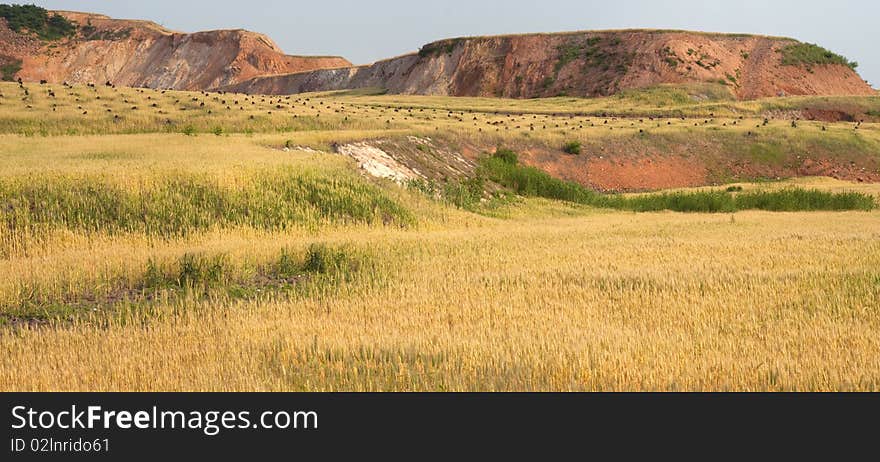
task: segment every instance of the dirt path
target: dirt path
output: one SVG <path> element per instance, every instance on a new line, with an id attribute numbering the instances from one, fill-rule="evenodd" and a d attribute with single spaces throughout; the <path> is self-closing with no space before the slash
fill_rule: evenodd
<path id="1" fill-rule="evenodd" d="M 767 84 L 769 61 L 773 60 L 775 56 L 773 49 L 773 42 L 767 39 L 759 39 L 746 62 L 746 66 L 751 70 L 744 75 L 742 88 L 739 96 L 743 99 L 751 99 L 759 97 Z"/>

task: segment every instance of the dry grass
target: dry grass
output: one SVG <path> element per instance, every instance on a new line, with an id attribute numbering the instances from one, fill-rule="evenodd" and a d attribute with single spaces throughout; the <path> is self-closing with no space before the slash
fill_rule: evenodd
<path id="1" fill-rule="evenodd" d="M 288 117 L 275 114 L 254 126 L 247 115 L 212 119 L 207 114 L 191 119 L 199 128 L 227 122 L 224 135 L 163 133 L 149 116 L 119 131 L 102 119 L 39 118 L 8 101 L 15 87 L 4 85 L 0 119 L 0 182 L 83 177 L 130 192 L 170 174 L 207 178 L 228 189 L 252 186 L 253 172 L 282 170 L 372 186 L 418 219 L 411 227 L 370 221 L 293 223 L 286 229 L 258 229 L 248 226 L 218 226 L 181 236 L 160 236 L 109 229 L 89 233 L 59 225 L 0 259 L 0 314 L 7 314 L 34 293 L 61 305 L 84 294 L 112 292 L 116 284 L 138 285 L 150 261 L 168 264 L 187 254 L 224 255 L 233 276 L 242 278 L 276 259 L 285 249 L 301 256 L 315 242 L 348 249 L 369 259 L 355 277 L 293 293 L 265 292 L 244 298 L 225 291 L 156 299 L 143 311 L 107 312 L 103 306 L 46 324 L 0 326 L 0 390 L 791 390 L 880 391 L 880 212 L 810 213 L 741 212 L 734 215 L 610 212 L 534 198 L 508 203 L 486 217 L 454 209 L 393 185 L 373 183 L 357 175 L 350 161 L 330 154 L 278 149 L 284 145 L 326 147 L 335 142 L 396 134 L 430 132 L 507 140 L 520 134 L 475 132 L 469 114 L 450 117 L 444 112 L 408 116 L 365 103 L 350 113 L 322 112 L 326 125 L 281 130 Z M 807 178 L 793 182 L 819 189 L 880 193 L 876 186 Z M 355 108 L 353 96 L 332 96 L 325 102 L 333 108 Z M 828 129 L 842 137 L 851 136 L 852 127 L 841 124 Z M 858 136 L 874 140 L 878 129 L 866 124 Z M 589 127 L 582 133 L 601 136 L 605 127 Z M 565 134 L 531 134 L 554 142 Z M 784 183 L 768 183 L 745 188 L 780 188 Z M 631 121 L 617 120 L 617 126 L 626 130 Z M 146 95 L 122 88 L 131 97 Z M 801 130 L 819 130 L 810 123 Z"/>
<path id="2" fill-rule="evenodd" d="M 731 390 L 874 390 L 880 389 L 880 270 L 878 213 L 810 214 L 741 213 L 734 216 L 639 215 L 574 212 L 577 216 L 475 220 L 470 226 L 431 231 L 343 230 L 321 235 L 319 239 L 373 249 L 381 258 L 378 275 L 319 297 L 300 300 L 194 302 L 178 307 L 177 314 L 154 318 L 145 325 L 79 326 L 6 332 L 0 338 L 5 355 L 0 363 L 0 388 L 8 390 Z M 230 232 L 152 250 L 171 254 L 196 247 L 231 252 L 239 259 L 270 253 L 280 245 L 303 246 L 319 238 L 305 235 L 259 236 Z M 68 251 L 25 265 L 44 275 L 66 261 L 81 272 L 106 259 L 123 266 L 149 255 L 140 242 L 98 243 L 96 254 Z M 7 275 L 13 265 L 7 262 L 2 270 Z"/>

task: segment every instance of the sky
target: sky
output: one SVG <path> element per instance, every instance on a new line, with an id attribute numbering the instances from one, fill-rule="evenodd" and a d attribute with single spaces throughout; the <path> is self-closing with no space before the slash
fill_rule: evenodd
<path id="1" fill-rule="evenodd" d="M 101 13 L 117 18 L 151 20 L 173 30 L 192 32 L 203 30 L 242 28 L 270 35 L 287 54 L 340 55 L 357 64 L 364 64 L 418 50 L 421 45 L 439 39 L 463 36 L 601 29 L 639 28 L 677 29 L 786 36 L 821 45 L 860 63 L 858 72 L 876 87 L 880 86 L 880 53 L 875 45 L 880 3 L 872 0 L 668 0 L 662 1 L 640 0 L 483 0 L 435 0 L 427 2 L 412 0 L 325 0 L 321 1 L 241 0 L 161 0 L 139 1 L 100 0 L 21 0 L 17 3 L 33 3 L 47 8 Z"/>

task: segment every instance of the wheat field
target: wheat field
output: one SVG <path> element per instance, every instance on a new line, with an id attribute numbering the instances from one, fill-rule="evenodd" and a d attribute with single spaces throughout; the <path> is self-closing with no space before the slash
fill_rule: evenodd
<path id="1" fill-rule="evenodd" d="M 0 390 L 191 391 L 880 391 L 880 211 L 690 213 L 617 211 L 537 198 L 513 198 L 476 211 L 464 210 L 392 183 L 364 177 L 352 160 L 327 152 L 335 142 L 438 131 L 459 136 L 513 137 L 475 132 L 470 123 L 391 117 L 396 99 L 373 96 L 330 95 L 319 124 L 302 113 L 290 128 L 290 114 L 249 118 L 277 104 L 226 115 L 177 116 L 171 131 L 159 115 L 141 115 L 122 128 L 93 112 L 75 120 L 79 110 L 38 118 L 52 103 L 36 99 L 29 110 L 8 98 L 17 88 L 3 84 L 0 134 L 0 285 Z M 751 191 L 797 186 L 830 191 L 857 191 L 880 198 L 879 186 L 813 178 L 742 186 Z M 111 98 L 109 88 L 95 89 L 117 112 L 131 103 L 148 109 L 146 94 L 125 88 L 127 104 Z M 877 127 L 866 123 L 859 142 L 876 143 Z M 850 137 L 851 127 L 839 124 L 828 127 L 833 136 Z M 531 135 L 555 143 L 566 136 L 549 133 Z M 425 99 L 425 104 L 442 106 L 446 101 Z M 176 92 L 160 97 L 186 100 Z M 818 122 L 801 128 L 819 131 Z"/>

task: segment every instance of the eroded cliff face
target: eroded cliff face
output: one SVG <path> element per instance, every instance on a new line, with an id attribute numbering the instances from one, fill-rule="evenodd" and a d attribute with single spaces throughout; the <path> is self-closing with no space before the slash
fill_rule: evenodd
<path id="1" fill-rule="evenodd" d="M 664 84 L 719 83 L 726 85 L 733 96 L 743 99 L 789 95 L 873 95 L 877 93 L 852 69 L 844 64 L 784 65 L 782 49 L 799 42 L 789 39 L 742 35 L 640 30 L 586 32 L 449 39 L 429 44 L 416 53 L 357 67 L 340 57 L 301 57 L 285 55 L 267 36 L 242 30 L 223 30 L 188 34 L 172 32 L 147 21 L 117 20 L 95 14 L 58 12 L 79 25 L 75 38 L 46 43 L 29 34 L 12 32 L 0 18 L 0 65 L 24 80 L 79 83 L 101 83 L 108 81 L 124 86 L 197 90 L 217 89 L 249 93 L 282 94 L 375 87 L 399 94 L 528 98 L 568 95 L 586 97 L 611 95 L 621 91 Z"/>
<path id="2" fill-rule="evenodd" d="M 223 30 L 187 34 L 170 31 L 150 22 L 112 19 L 101 15 L 67 12 L 58 12 L 80 26 L 73 38 L 44 43 L 32 35 L 11 31 L 0 18 L 0 57 L 7 62 L 20 62 L 21 68 L 15 76 L 28 81 L 47 80 L 51 82 L 90 83 L 111 82 L 121 86 L 199 90 L 236 84 L 257 76 L 307 71 L 352 65 L 347 60 L 337 57 L 286 56 L 272 40 L 263 35 L 243 30 Z"/>
<path id="3" fill-rule="evenodd" d="M 251 93 L 278 94 L 375 87 L 399 94 L 528 98 L 560 96 L 607 96 L 623 90 L 665 84 L 681 84 L 705 82 L 724 83 L 737 98 L 746 99 L 786 95 L 875 95 L 874 90 L 852 69 L 845 65 L 819 65 L 809 66 L 783 65 L 781 50 L 797 42 L 792 39 L 669 31 L 646 31 L 632 30 L 508 36 L 444 40 L 427 45 L 418 53 L 378 62 L 374 65 L 271 76 L 261 76 L 223 89 Z"/>

